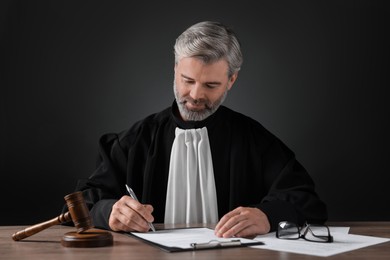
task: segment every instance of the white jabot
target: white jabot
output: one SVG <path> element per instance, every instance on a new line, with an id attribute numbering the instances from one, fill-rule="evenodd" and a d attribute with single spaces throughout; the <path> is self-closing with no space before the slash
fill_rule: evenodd
<path id="1" fill-rule="evenodd" d="M 218 223 L 218 214 L 217 199 L 214 176 L 213 167 L 207 128 L 204 127 L 200 129 L 190 129 L 184 130 L 176 127 L 174 143 L 171 152 L 165 212 L 165 224 L 192 223 Z"/>

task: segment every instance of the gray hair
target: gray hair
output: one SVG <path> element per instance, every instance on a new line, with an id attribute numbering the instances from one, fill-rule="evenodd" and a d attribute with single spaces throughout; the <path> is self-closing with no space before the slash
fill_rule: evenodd
<path id="1" fill-rule="evenodd" d="M 226 26 L 218 22 L 204 21 L 193 25 L 187 29 L 177 38 L 174 46 L 175 62 L 177 64 L 181 58 L 188 57 L 193 57 L 198 58 L 207 64 L 215 62 L 221 59 L 226 59 L 229 68 L 228 73 L 229 79 L 232 75 L 240 70 L 243 60 L 239 41 L 234 32 Z"/>

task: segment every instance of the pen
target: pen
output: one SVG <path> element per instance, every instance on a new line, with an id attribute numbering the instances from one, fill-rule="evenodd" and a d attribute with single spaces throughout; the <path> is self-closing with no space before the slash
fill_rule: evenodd
<path id="1" fill-rule="evenodd" d="M 221 241 L 215 240 L 211 240 L 211 241 L 204 243 L 191 243 L 190 245 L 195 249 L 213 248 L 222 247 L 230 247 L 241 246 L 242 244 L 240 240 Z"/>
<path id="2" fill-rule="evenodd" d="M 125 185 L 127 190 L 130 196 L 135 200 L 139 202 L 139 201 L 133 190 L 126 184 Z M 153 232 L 157 232 L 156 231 L 152 223 L 148 222 L 149 226 L 152 230 Z"/>

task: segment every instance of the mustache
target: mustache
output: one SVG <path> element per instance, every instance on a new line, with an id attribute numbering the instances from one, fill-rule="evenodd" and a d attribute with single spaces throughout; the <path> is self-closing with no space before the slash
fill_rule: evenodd
<path id="1" fill-rule="evenodd" d="M 190 103 L 196 105 L 205 105 L 206 108 L 210 108 L 211 106 L 210 102 L 209 102 L 205 99 L 194 99 L 188 96 L 186 97 L 182 97 L 179 99 L 179 103 L 181 104 Z"/>

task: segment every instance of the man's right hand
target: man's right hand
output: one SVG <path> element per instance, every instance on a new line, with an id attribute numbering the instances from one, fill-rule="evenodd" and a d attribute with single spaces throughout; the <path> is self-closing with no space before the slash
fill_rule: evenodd
<path id="1" fill-rule="evenodd" d="M 147 232 L 150 228 L 147 222 L 153 222 L 154 220 L 153 215 L 152 217 L 153 207 L 150 205 L 145 205 L 133 199 L 129 196 L 125 195 L 113 205 L 111 213 L 109 219 L 109 227 L 114 231 L 121 231 L 130 232 L 130 231 Z"/>

